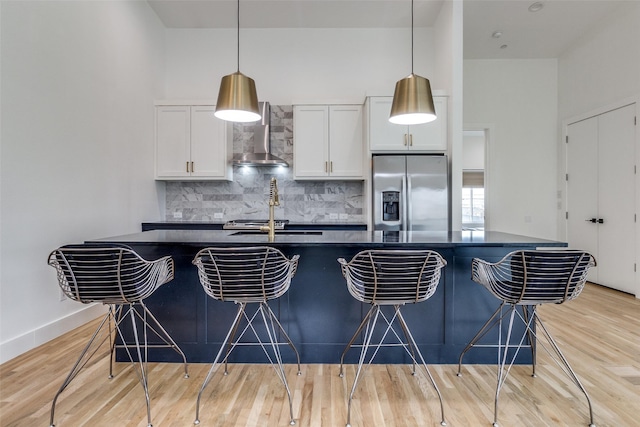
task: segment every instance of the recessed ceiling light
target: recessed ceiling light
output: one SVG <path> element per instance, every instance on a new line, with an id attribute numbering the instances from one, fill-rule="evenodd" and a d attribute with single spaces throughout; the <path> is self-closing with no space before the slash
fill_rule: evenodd
<path id="1" fill-rule="evenodd" d="M 492 37 L 495 38 L 500 38 L 502 36 L 502 32 L 500 31 L 495 31 L 492 33 Z"/>
<path id="2" fill-rule="evenodd" d="M 542 2 L 538 1 L 531 4 L 528 9 L 531 12 L 537 12 L 543 9 L 544 5 Z"/>

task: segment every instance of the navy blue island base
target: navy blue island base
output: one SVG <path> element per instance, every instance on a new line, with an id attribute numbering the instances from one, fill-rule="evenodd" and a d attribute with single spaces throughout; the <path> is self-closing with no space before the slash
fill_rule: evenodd
<path id="1" fill-rule="evenodd" d="M 437 292 L 427 302 L 403 307 L 403 314 L 428 364 L 456 364 L 463 348 L 498 306 L 499 301 L 481 286 L 471 281 L 471 262 L 474 257 L 496 262 L 511 251 L 522 249 L 565 247 L 565 243 L 497 232 L 464 231 L 454 232 L 317 231 L 312 234 L 276 234 L 275 241 L 269 243 L 266 234 L 245 234 L 232 231 L 200 230 L 153 230 L 139 233 L 90 241 L 127 244 L 148 260 L 171 254 L 175 262 L 175 279 L 159 288 L 145 303 L 185 353 L 189 362 L 212 362 L 236 313 L 236 307 L 233 303 L 216 301 L 206 295 L 199 282 L 196 269 L 191 263 L 196 253 L 205 246 L 225 247 L 270 245 L 279 249 L 288 256 L 300 255 L 298 270 L 286 295 L 273 302 L 272 307 L 298 350 L 303 363 L 339 363 L 342 352 L 369 307 L 355 300 L 348 292 L 336 258 L 350 259 L 359 251 L 372 248 L 399 249 L 431 249 L 439 252 L 447 261 Z M 229 362 L 266 363 L 261 350 L 251 347 L 237 347 Z M 465 355 L 465 363 L 496 363 L 496 348 L 474 348 Z M 410 363 L 402 348 L 384 348 L 376 357 L 375 363 Z M 149 361 L 178 361 L 172 349 L 150 349 Z M 531 353 L 522 350 L 516 363 L 531 363 Z M 357 363 L 358 349 L 353 349 L 347 354 L 346 363 Z M 291 363 L 295 360 L 292 352 L 283 346 L 284 363 Z M 487 337 L 488 342 L 497 342 L 497 333 Z"/>

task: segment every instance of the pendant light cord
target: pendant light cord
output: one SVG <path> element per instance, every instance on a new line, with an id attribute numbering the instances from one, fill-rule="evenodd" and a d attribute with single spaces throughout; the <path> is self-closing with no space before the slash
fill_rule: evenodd
<path id="1" fill-rule="evenodd" d="M 240 29 L 239 31 L 240 23 L 240 0 L 237 0 L 237 72 L 239 72 L 239 60 L 240 50 L 239 43 L 240 43 L 239 39 Z"/>
<path id="2" fill-rule="evenodd" d="M 413 74 L 414 66 L 414 2 L 415 1 L 411 0 L 411 74 Z"/>

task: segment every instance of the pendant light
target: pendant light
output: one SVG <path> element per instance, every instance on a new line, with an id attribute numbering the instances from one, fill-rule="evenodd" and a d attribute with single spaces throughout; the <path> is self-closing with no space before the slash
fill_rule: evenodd
<path id="1" fill-rule="evenodd" d="M 389 120 L 392 123 L 406 125 L 418 124 L 430 122 L 436 119 L 436 114 L 429 80 L 413 73 L 414 28 L 413 21 L 414 9 L 413 0 L 411 2 L 411 74 L 407 77 L 400 80 L 396 83 L 394 95 Z"/>
<path id="2" fill-rule="evenodd" d="M 239 57 L 240 53 L 239 42 L 240 14 L 240 2 L 237 0 L 237 72 L 224 76 L 221 81 L 216 107 L 215 116 L 223 120 L 234 122 L 253 122 L 260 119 L 257 94 L 254 80 L 239 72 Z"/>

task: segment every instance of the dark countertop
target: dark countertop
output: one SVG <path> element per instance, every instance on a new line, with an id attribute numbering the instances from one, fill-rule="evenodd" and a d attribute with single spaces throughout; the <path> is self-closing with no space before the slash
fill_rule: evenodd
<path id="1" fill-rule="evenodd" d="M 195 221 L 158 221 L 156 222 L 143 222 L 141 225 L 142 231 L 157 230 L 167 230 L 171 229 L 176 230 L 222 230 L 225 222 Z M 294 230 L 367 230 L 367 225 L 363 223 L 337 222 L 322 223 L 314 222 L 310 223 L 296 222 L 290 222 L 285 225 L 285 229 Z"/>
<path id="2" fill-rule="evenodd" d="M 556 247 L 567 246 L 564 242 L 555 241 L 500 232 L 478 231 L 430 232 L 394 232 L 372 231 L 304 231 L 300 230 L 276 232 L 275 242 L 269 242 L 266 233 L 258 233 L 234 230 L 154 230 L 137 233 L 92 240 L 119 243 L 152 244 L 179 244 L 202 245 L 221 244 L 226 246 L 236 244 L 244 246 L 248 244 L 274 244 L 288 246 L 332 246 L 355 245 L 387 246 L 391 245 L 443 247 L 482 246 L 515 246 Z"/>

